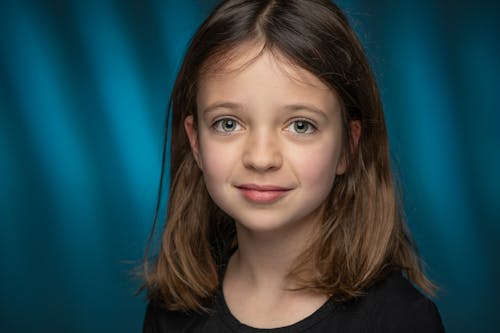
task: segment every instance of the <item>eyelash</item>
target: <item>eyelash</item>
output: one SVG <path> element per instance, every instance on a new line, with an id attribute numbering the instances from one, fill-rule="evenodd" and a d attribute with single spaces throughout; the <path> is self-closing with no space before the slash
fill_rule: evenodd
<path id="1" fill-rule="evenodd" d="M 310 121 L 305 119 L 294 119 L 286 128 L 288 129 L 294 125 L 300 122 L 308 126 L 308 131 L 301 133 L 302 132 L 290 131 L 293 132 L 294 134 L 301 135 L 309 135 L 313 134 L 317 131 L 317 127 Z"/>
<path id="2" fill-rule="evenodd" d="M 237 130 L 226 131 L 220 128 L 222 125 L 223 121 L 232 121 L 235 125 L 237 127 L 241 127 L 241 126 L 238 121 L 232 118 L 223 118 L 216 120 L 212 125 L 211 127 L 215 132 L 220 133 L 226 135 L 228 135 Z"/>
<path id="3" fill-rule="evenodd" d="M 310 121 L 305 119 L 295 119 L 289 123 L 286 127 L 287 130 L 295 134 L 300 135 L 309 135 L 313 134 L 317 131 L 317 127 Z M 226 118 L 222 118 L 215 121 L 211 126 L 214 131 L 221 134 L 228 135 L 233 132 L 240 130 L 241 124 L 236 120 L 232 118 Z M 307 131 L 302 133 L 295 130 L 291 130 L 295 124 L 299 123 L 300 122 L 307 126 Z M 231 130 L 227 131 L 221 128 L 224 121 L 230 121 L 234 123 L 236 129 Z"/>

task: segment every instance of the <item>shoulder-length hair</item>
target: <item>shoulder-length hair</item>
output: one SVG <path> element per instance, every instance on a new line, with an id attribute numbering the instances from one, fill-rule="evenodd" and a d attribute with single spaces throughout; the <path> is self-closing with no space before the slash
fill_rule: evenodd
<path id="1" fill-rule="evenodd" d="M 391 172 L 387 132 L 378 88 L 361 44 L 345 16 L 337 6 L 326 0 L 229 0 L 221 3 L 202 24 L 192 39 L 174 85 L 169 107 L 172 114 L 171 155 L 170 166 L 171 176 L 166 223 L 160 250 L 152 269 L 148 268 L 148 245 L 145 262 L 145 285 L 150 299 L 160 298 L 171 310 L 206 310 L 206 302 L 213 296 L 220 284 L 219 268 L 222 263 L 224 250 L 237 246 L 234 221 L 215 205 L 207 192 L 202 174 L 194 160 L 183 124 L 187 115 L 197 115 L 196 96 L 199 79 L 205 70 L 229 57 L 232 50 L 246 42 L 262 42 L 263 48 L 281 55 L 296 65 L 314 74 L 336 93 L 342 104 L 344 143 L 343 153 L 348 165 L 346 172 L 335 179 L 333 187 L 324 205 L 321 232 L 313 235 L 314 239 L 297 259 L 288 276 L 295 281 L 298 288 L 320 292 L 342 302 L 359 296 L 391 270 L 403 270 L 411 280 L 431 296 L 435 287 L 423 273 L 418 255 L 404 223 Z M 362 128 L 358 145 L 353 149 L 349 123 L 358 120 Z"/>

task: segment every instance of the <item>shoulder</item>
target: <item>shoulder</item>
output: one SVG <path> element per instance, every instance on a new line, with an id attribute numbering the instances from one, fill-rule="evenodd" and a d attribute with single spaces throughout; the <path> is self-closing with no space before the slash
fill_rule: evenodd
<path id="1" fill-rule="evenodd" d="M 166 309 L 163 303 L 155 301 L 150 301 L 147 306 L 143 324 L 143 333 L 177 332 L 179 332 L 196 322 L 203 315 L 193 312 L 173 311 Z"/>
<path id="2" fill-rule="evenodd" d="M 351 306 L 357 313 L 361 312 L 366 320 L 372 331 L 379 332 L 444 332 L 444 330 L 439 312 L 434 303 L 420 292 L 398 271 L 392 273 L 386 278 L 369 289 L 365 296 L 353 302 Z"/>

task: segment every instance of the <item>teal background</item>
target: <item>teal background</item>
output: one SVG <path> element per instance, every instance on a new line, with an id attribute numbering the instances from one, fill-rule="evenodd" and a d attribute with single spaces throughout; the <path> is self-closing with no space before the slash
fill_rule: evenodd
<path id="1" fill-rule="evenodd" d="M 159 177 L 165 112 L 170 90 L 189 38 L 213 6 L 213 1 L 55 1 L 3 0 L 0 4 L 0 332 L 139 332 L 145 308 L 144 298 L 132 296 L 139 283 L 130 273 L 140 260 L 152 222 Z M 401 180 L 408 220 L 431 277 L 443 288 L 436 301 L 448 332 L 495 332 L 500 325 L 499 279 L 500 221 L 498 192 L 500 188 L 499 122 L 500 70 L 500 4 L 493 1 L 342 1 L 338 2 L 347 13 L 363 41 L 376 73 L 385 107 L 395 168 Z"/>

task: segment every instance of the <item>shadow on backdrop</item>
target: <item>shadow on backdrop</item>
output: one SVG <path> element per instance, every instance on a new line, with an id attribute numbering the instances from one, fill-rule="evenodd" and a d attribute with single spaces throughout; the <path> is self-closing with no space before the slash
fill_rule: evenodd
<path id="1" fill-rule="evenodd" d="M 213 6 L 214 1 L 10 1 L 0 3 L 0 263 L 0 332 L 140 332 L 145 308 L 144 297 L 132 297 L 140 282 L 130 277 L 130 271 L 141 257 L 152 221 L 159 175 L 165 110 L 171 86 L 189 38 Z M 342 1 L 337 2 L 347 13 L 361 37 L 376 72 L 385 107 L 395 167 L 402 183 L 408 220 L 431 277 L 444 288 L 437 302 L 448 332 L 494 331 L 500 324 L 498 316 L 500 271 L 495 254 L 499 253 L 500 218 L 498 197 L 500 161 L 497 125 L 500 121 L 497 99 L 500 94 L 500 46 L 496 39 L 500 28 L 500 5 L 490 1 L 458 1 L 450 5 L 434 1 Z"/>

